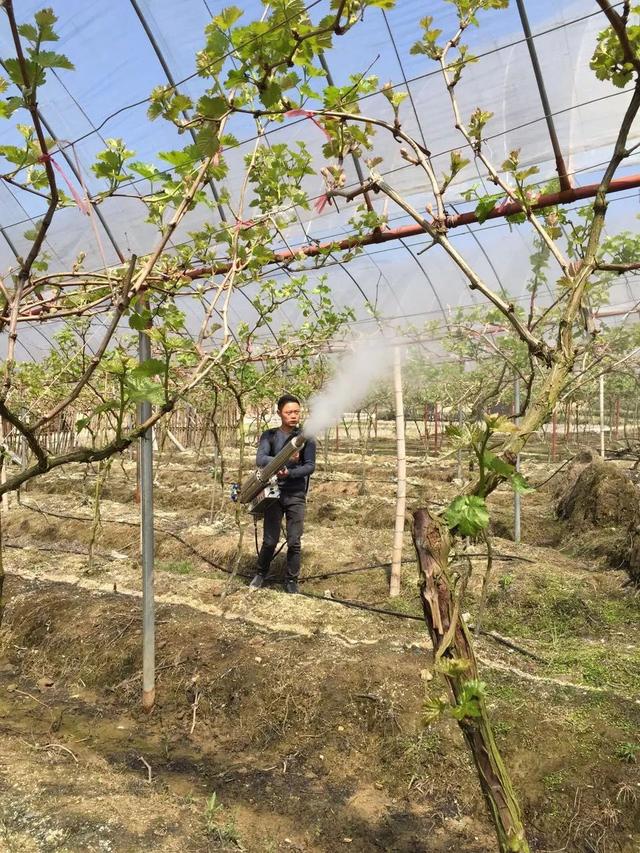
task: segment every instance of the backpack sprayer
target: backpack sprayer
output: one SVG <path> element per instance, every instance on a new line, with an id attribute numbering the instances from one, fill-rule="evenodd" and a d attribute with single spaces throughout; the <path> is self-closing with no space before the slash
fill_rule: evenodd
<path id="1" fill-rule="evenodd" d="M 232 498 L 242 504 L 249 504 L 249 512 L 255 516 L 263 515 L 267 507 L 281 496 L 277 480 L 277 472 L 283 468 L 291 457 L 302 449 L 305 443 L 305 437 L 295 428 L 292 433 L 292 437 L 284 446 L 271 462 L 261 469 L 257 469 L 249 475 L 235 491 L 235 497 L 232 491 Z"/>

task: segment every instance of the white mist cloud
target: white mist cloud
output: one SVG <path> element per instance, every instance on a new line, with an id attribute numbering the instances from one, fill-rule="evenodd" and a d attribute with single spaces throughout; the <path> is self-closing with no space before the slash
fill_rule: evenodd
<path id="1" fill-rule="evenodd" d="M 335 375 L 320 392 L 310 400 L 310 415 L 305 424 L 304 431 L 306 435 L 317 435 L 339 421 L 345 411 L 351 411 L 363 401 L 373 383 L 392 371 L 393 363 L 393 347 L 383 336 L 357 342 L 353 350 L 345 354 L 338 363 Z"/>

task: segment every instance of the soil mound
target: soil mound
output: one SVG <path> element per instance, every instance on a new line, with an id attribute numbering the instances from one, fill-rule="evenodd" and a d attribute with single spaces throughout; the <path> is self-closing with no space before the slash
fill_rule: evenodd
<path id="1" fill-rule="evenodd" d="M 559 476 L 552 479 L 551 484 L 551 490 L 554 500 L 558 501 L 569 491 L 586 467 L 599 459 L 589 448 L 581 448 L 575 455 L 566 469 L 561 472 Z"/>
<path id="2" fill-rule="evenodd" d="M 628 536 L 626 540 L 626 547 L 622 552 L 621 567 L 624 568 L 629 578 L 629 582 L 636 587 L 640 587 L 640 520 L 629 528 Z"/>
<path id="3" fill-rule="evenodd" d="M 602 526 L 629 526 L 640 522 L 640 494 L 635 486 L 623 472 L 613 464 L 599 461 L 594 461 L 582 470 L 573 483 L 570 483 L 559 499 L 556 509 L 557 516 L 577 526 L 591 525 Z"/>

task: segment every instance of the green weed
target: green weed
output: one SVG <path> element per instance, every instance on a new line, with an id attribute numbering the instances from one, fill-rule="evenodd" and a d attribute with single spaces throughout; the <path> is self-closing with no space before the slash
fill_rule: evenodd
<path id="1" fill-rule="evenodd" d="M 565 639 L 550 665 L 550 672 L 568 674 L 580 678 L 584 683 L 594 686 L 635 693 L 640 690 L 640 669 L 637 664 L 637 656 L 631 652 L 627 653 L 609 644 L 598 646 L 583 647 Z"/>
<path id="2" fill-rule="evenodd" d="M 158 565 L 159 570 L 175 574 L 184 575 L 191 574 L 194 570 L 193 565 L 187 560 L 177 560 L 175 561 L 171 561 L 163 562 Z"/>
<path id="3" fill-rule="evenodd" d="M 615 756 L 621 761 L 628 763 L 636 763 L 638 753 L 640 752 L 640 745 L 632 742 L 623 742 L 616 747 L 615 752 Z"/>
<path id="4" fill-rule="evenodd" d="M 494 722 L 492 722 L 492 727 L 494 735 L 498 737 L 505 737 L 513 730 L 514 726 L 510 723 L 503 720 L 497 720 Z"/>
<path id="5" fill-rule="evenodd" d="M 562 789 L 567 779 L 567 772 L 564 770 L 559 770 L 548 774 L 543 777 L 542 781 L 545 788 L 549 793 L 555 793 Z"/>
<path id="6" fill-rule="evenodd" d="M 239 835 L 233 817 L 224 814 L 224 807 L 217 799 L 217 795 L 215 791 L 205 801 L 204 821 L 205 827 L 205 833 L 222 844 L 233 844 L 240 848 Z"/>
<path id="7" fill-rule="evenodd" d="M 402 772 L 413 778 L 423 778 L 433 773 L 434 757 L 439 751 L 441 739 L 437 731 L 430 729 L 414 735 L 402 734 L 389 739 L 383 754 L 385 763 L 392 766 L 398 764 L 402 764 Z"/>

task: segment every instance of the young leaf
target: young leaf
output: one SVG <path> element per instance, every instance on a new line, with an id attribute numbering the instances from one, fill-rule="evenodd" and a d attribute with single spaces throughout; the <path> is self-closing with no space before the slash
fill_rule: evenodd
<path id="1" fill-rule="evenodd" d="M 489 515 L 484 498 L 472 495 L 460 495 L 453 500 L 445 512 L 445 519 L 450 530 L 456 529 L 463 536 L 477 536 L 482 530 L 486 529 L 489 523 Z"/>
<path id="2" fill-rule="evenodd" d="M 74 65 L 66 56 L 52 51 L 40 51 L 32 54 L 32 59 L 43 68 L 56 68 L 70 70 L 74 70 Z"/>
<path id="3" fill-rule="evenodd" d="M 148 328 L 151 315 L 151 313 L 147 308 L 141 312 L 133 312 L 129 318 L 129 326 L 136 331 L 142 331 Z"/>
<path id="4" fill-rule="evenodd" d="M 475 209 L 475 213 L 480 224 L 484 223 L 495 207 L 500 195 L 489 195 L 479 199 Z"/>
<path id="5" fill-rule="evenodd" d="M 529 484 L 522 474 L 518 473 L 514 473 L 510 481 L 513 489 L 516 493 L 525 494 L 535 491 L 535 488 Z"/>
<path id="6" fill-rule="evenodd" d="M 149 402 L 156 405 L 162 405 L 165 400 L 164 390 L 161 385 L 148 378 L 141 378 L 137 379 L 132 375 L 126 379 L 126 385 L 130 401 L 135 403 L 140 402 Z"/>
<path id="7" fill-rule="evenodd" d="M 164 374 L 165 370 L 165 362 L 159 359 L 150 358 L 140 364 L 131 371 L 131 376 L 136 379 L 141 378 L 147 378 L 158 375 Z"/>
<path id="8" fill-rule="evenodd" d="M 487 469 L 490 469 L 500 476 L 506 477 L 510 478 L 515 472 L 514 466 L 508 463 L 489 451 L 485 451 L 483 458 L 484 463 Z"/>
<path id="9" fill-rule="evenodd" d="M 449 709 L 450 705 L 445 696 L 441 698 L 428 699 L 423 706 L 423 720 L 425 725 L 430 725 L 438 721 Z"/>
<path id="10" fill-rule="evenodd" d="M 207 124 L 198 131 L 195 144 L 199 155 L 202 159 L 212 157 L 219 151 L 220 145 L 219 138 L 212 125 Z"/>
<path id="11" fill-rule="evenodd" d="M 220 119 L 228 110 L 228 105 L 226 99 L 222 97 L 218 97 L 202 96 L 197 103 L 197 111 L 204 117 L 208 119 Z"/>

